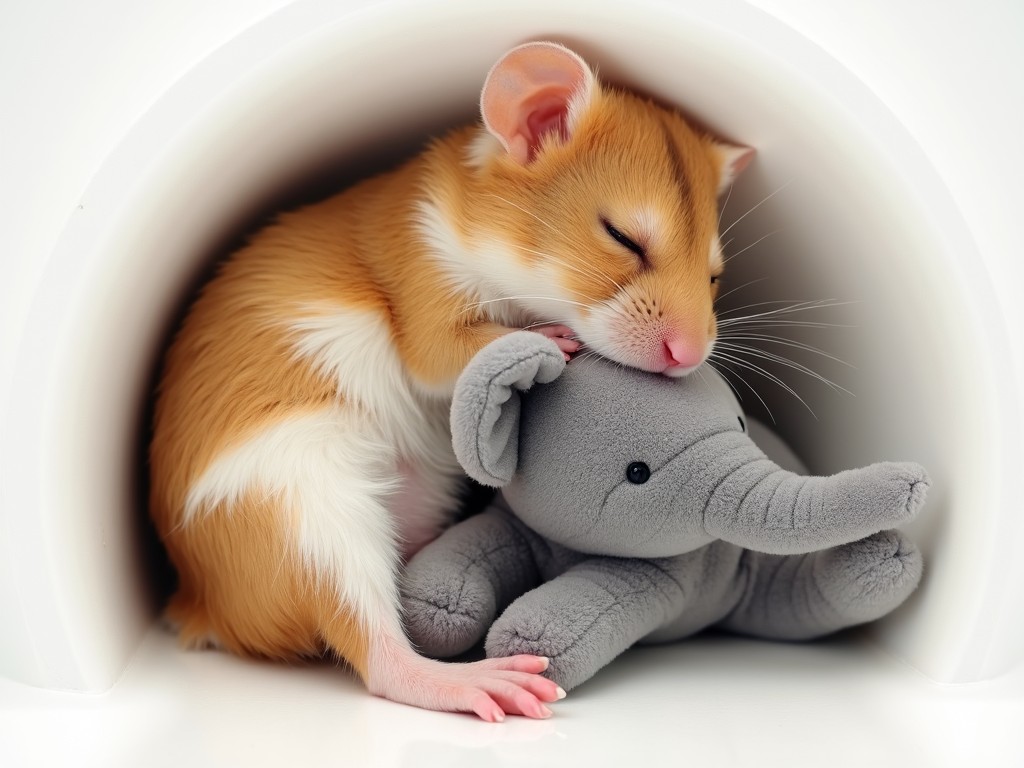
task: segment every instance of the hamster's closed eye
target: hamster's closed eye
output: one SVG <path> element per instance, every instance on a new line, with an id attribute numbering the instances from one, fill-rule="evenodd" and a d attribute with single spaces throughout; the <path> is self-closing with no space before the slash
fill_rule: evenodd
<path id="1" fill-rule="evenodd" d="M 609 236 L 637 256 L 643 264 L 647 265 L 647 256 L 644 248 L 619 230 L 606 219 L 602 219 L 602 223 Z"/>

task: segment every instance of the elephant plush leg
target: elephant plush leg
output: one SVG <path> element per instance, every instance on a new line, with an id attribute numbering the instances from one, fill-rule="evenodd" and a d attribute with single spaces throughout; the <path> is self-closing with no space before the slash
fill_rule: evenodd
<path id="1" fill-rule="evenodd" d="M 549 657 L 551 663 L 545 675 L 566 689 L 579 685 L 625 650 L 680 611 L 684 601 L 684 592 L 674 571 L 679 559 L 649 560 L 610 558 L 593 558 L 577 564 L 561 575 L 519 598 L 504 612 L 489 632 L 485 646 L 489 658 L 527 653 Z"/>
<path id="2" fill-rule="evenodd" d="M 436 657 L 451 657 L 467 651 L 483 638 L 494 617 L 516 597 L 537 584 L 540 579 L 532 551 L 521 530 L 511 523 L 507 513 L 493 507 L 452 527 L 417 553 L 408 564 L 402 579 L 401 591 L 406 629 L 413 644 L 424 654 Z"/>
<path id="3" fill-rule="evenodd" d="M 777 556 L 749 551 L 744 554 L 742 564 L 747 580 L 746 590 L 738 605 L 719 625 L 725 628 L 745 634 L 776 639 L 802 640 L 816 637 L 882 617 L 902 603 L 918 584 L 922 569 L 921 553 L 899 530 L 881 532 L 855 542 L 803 555 Z"/>

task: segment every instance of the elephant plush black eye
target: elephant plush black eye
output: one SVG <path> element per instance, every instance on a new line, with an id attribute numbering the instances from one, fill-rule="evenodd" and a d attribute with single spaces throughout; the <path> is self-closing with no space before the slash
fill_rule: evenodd
<path id="1" fill-rule="evenodd" d="M 738 420 L 741 430 L 745 431 L 745 423 L 742 417 L 743 416 L 737 416 Z"/>
<path id="2" fill-rule="evenodd" d="M 642 484 L 647 482 L 650 477 L 651 472 L 647 464 L 642 462 L 633 462 L 628 465 L 626 472 L 626 477 L 629 482 L 635 484 Z"/>

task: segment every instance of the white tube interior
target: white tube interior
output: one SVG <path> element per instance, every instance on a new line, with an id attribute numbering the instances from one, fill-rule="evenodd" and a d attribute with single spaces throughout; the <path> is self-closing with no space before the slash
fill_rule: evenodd
<path id="1" fill-rule="evenodd" d="M 191 283 L 224 243 L 304 180 L 407 151 L 429 133 L 473 116 L 481 80 L 498 52 L 527 39 L 554 38 L 577 49 L 609 79 L 678 105 L 724 136 L 757 147 L 758 159 L 734 188 L 723 216 L 732 254 L 724 291 L 754 281 L 729 296 L 723 309 L 759 302 L 834 299 L 843 305 L 786 317 L 850 326 L 780 331 L 785 337 L 813 344 L 854 367 L 808 355 L 793 355 L 854 394 L 837 393 L 798 372 L 771 367 L 792 386 L 813 412 L 764 378 L 744 373 L 812 470 L 823 474 L 884 459 L 917 460 L 927 466 L 935 481 L 925 513 L 910 529 L 925 551 L 927 574 L 921 589 L 901 611 L 879 623 L 874 634 L 883 645 L 937 681 L 957 682 L 989 676 L 1019 660 L 1020 621 L 1000 624 L 999 603 L 1018 604 L 1022 594 L 1001 569 L 1009 554 L 1009 470 L 999 463 L 1010 437 L 1003 418 L 1012 396 L 997 353 L 1003 335 L 986 302 L 986 278 L 966 229 L 924 157 L 880 102 L 819 49 L 746 4 L 580 2 L 553 9 L 539 0 L 482 4 L 451 2 L 380 4 L 356 13 L 322 6 L 288 9 L 246 32 L 164 95 L 102 169 L 54 253 L 33 316 L 53 326 L 53 344 L 23 350 L 16 387 L 28 405 L 10 415 L 19 453 L 11 456 L 11 500 L 40 511 L 14 525 L 22 547 L 12 567 L 23 576 L 7 595 L 25 620 L 5 638 L 2 672 L 38 685 L 96 691 L 115 681 L 152 615 L 140 577 L 135 484 L 138 426 L 160 344 Z M 739 386 L 745 403 L 756 411 L 758 401 Z"/>

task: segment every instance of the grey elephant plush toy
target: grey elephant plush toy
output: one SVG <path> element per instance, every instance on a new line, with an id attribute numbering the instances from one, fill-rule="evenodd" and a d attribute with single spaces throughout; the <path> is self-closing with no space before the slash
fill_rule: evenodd
<path id="1" fill-rule="evenodd" d="M 444 658 L 465 652 L 485 637 L 488 657 L 527 653 L 550 657 L 548 675 L 566 690 L 578 685 L 636 642 L 670 642 L 712 626 L 765 639 L 809 639 L 882 616 L 899 605 L 916 587 L 923 567 L 919 552 L 903 533 L 890 529 L 913 518 L 923 503 L 929 482 L 923 467 L 910 463 L 880 463 L 826 477 L 804 477 L 770 460 L 749 435 L 743 411 L 726 383 L 708 366 L 682 380 L 626 369 L 596 358 L 566 365 L 557 345 L 537 333 L 515 332 L 492 343 L 476 356 L 458 381 L 451 414 L 455 452 L 470 477 L 503 491 L 485 511 L 454 526 L 410 560 L 402 588 L 408 633 L 423 653 Z M 797 462 L 777 437 L 764 431 L 783 464 Z"/>

